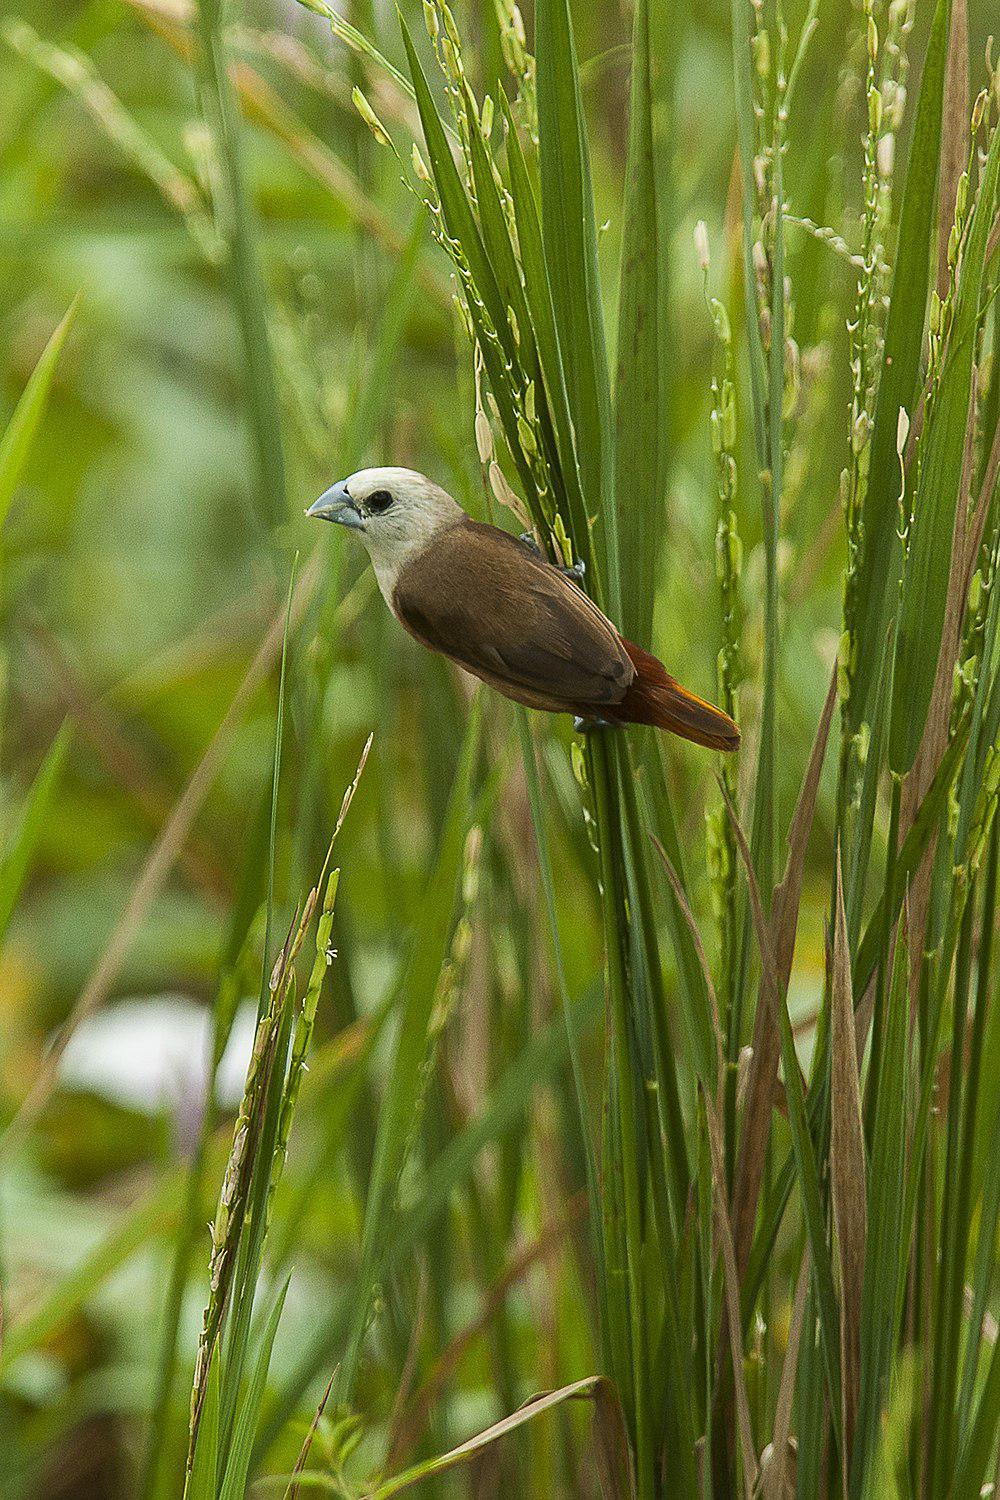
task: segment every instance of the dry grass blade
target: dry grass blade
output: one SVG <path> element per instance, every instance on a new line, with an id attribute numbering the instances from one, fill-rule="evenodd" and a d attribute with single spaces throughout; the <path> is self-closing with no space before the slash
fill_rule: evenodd
<path id="1" fill-rule="evenodd" d="M 304 1471 L 315 1435 L 329 1399 L 337 1372 L 336 1367 L 329 1379 L 323 1395 L 318 1405 L 296 1461 L 289 1483 L 285 1492 L 284 1500 L 296 1500 L 300 1489 L 300 1478 Z"/>
<path id="2" fill-rule="evenodd" d="M 791 1449 L 791 1429 L 798 1364 L 798 1357 L 803 1328 L 809 1281 L 810 1258 L 807 1246 L 803 1252 L 793 1303 L 791 1322 L 776 1405 L 773 1436 L 767 1463 L 762 1465 L 764 1500 L 786 1500 L 787 1496 L 795 1493 L 795 1475 L 788 1472 L 788 1461 Z"/>
<path id="3" fill-rule="evenodd" d="M 733 1193 L 733 1228 L 738 1270 L 743 1274 L 750 1254 L 774 1099 L 780 1049 L 778 1023 L 772 1006 L 758 1003 Z M 787 860 L 783 877 L 774 894 L 769 950 L 774 954 L 776 994 L 780 1002 L 786 988 L 791 968 L 805 860 L 805 853 L 814 818 L 818 788 L 837 696 L 837 673 L 834 669 L 789 832 Z"/>
<path id="4" fill-rule="evenodd" d="M 937 289 L 940 296 L 945 297 L 949 283 L 948 246 L 950 233 L 954 220 L 959 179 L 966 167 L 968 154 L 969 87 L 969 47 L 967 5 L 966 0 L 952 0 L 944 91 L 939 188 Z"/>
<path id="5" fill-rule="evenodd" d="M 124 908 L 87 983 L 51 1045 L 36 1080 L 0 1140 L 0 1158 L 11 1151 L 44 1108 L 56 1084 L 59 1064 L 71 1037 L 81 1023 L 104 1003 L 147 915 L 188 838 L 189 832 L 218 772 L 232 738 L 252 698 L 279 655 L 285 626 L 285 610 L 282 606 L 249 667 L 211 741 L 164 824 Z M 293 596 L 290 618 L 293 623 L 301 617 L 318 574 L 318 556 L 314 556 L 302 573 Z"/>
<path id="6" fill-rule="evenodd" d="M 361 754 L 354 778 L 345 792 L 330 843 L 330 850 L 341 830 L 363 774 L 372 745 L 374 737 L 374 732 L 370 732 Z M 317 885 L 321 885 L 329 859 L 329 850 L 327 859 Z"/>
<path id="7" fill-rule="evenodd" d="M 848 1457 L 854 1428 L 860 1377 L 861 1296 L 867 1229 L 866 1198 L 866 1168 L 855 1018 L 840 856 L 838 849 L 836 880 L 836 907 L 832 957 L 831 992 L 831 1134 L 830 1157 L 832 1207 L 839 1262 L 841 1302 L 841 1392 L 843 1428 Z M 843 1472 L 846 1487 L 847 1465 L 845 1461 Z"/>
<path id="8" fill-rule="evenodd" d="M 632 1495 L 627 1442 L 619 1399 L 614 1385 L 605 1376 L 588 1376 L 552 1391 L 543 1392 L 531 1398 L 509 1415 L 439 1457 L 427 1460 L 367 1491 L 364 1500 L 386 1500 L 411 1488 L 426 1478 L 458 1466 L 541 1414 L 570 1400 L 589 1400 L 594 1404 L 598 1468 L 605 1500 L 627 1500 Z"/>
<path id="9" fill-rule="evenodd" d="M 595 1457 L 602 1493 L 606 1500 L 633 1500 L 634 1488 L 627 1436 L 620 1401 L 616 1390 L 610 1382 L 602 1378 L 593 1393 L 594 1413 Z"/>

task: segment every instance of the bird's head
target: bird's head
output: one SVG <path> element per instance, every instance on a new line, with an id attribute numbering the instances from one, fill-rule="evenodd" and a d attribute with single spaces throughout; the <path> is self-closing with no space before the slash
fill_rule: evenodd
<path id="1" fill-rule="evenodd" d="M 403 467 L 378 467 L 361 470 L 327 489 L 305 512 L 308 516 L 326 519 L 355 531 L 367 549 L 378 572 L 396 572 L 411 557 L 419 553 L 440 529 L 453 525 L 465 514 L 451 496 L 424 475 Z"/>

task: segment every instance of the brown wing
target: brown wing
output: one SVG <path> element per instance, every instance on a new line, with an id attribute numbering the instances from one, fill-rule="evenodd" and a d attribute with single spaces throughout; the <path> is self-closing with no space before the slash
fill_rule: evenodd
<path id="1" fill-rule="evenodd" d="M 636 673 L 614 626 L 580 589 L 521 542 L 496 528 L 464 520 L 440 534 L 400 573 L 392 599 L 396 615 L 407 630 L 425 645 L 444 654 L 507 695 L 530 706 L 562 711 L 620 703 Z"/>

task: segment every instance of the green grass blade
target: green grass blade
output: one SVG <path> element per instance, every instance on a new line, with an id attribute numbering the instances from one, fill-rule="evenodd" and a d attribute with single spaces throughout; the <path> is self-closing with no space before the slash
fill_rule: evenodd
<path id="1" fill-rule="evenodd" d="M 971 726 L 967 716 L 955 731 L 928 791 L 898 853 L 894 886 L 894 909 L 890 916 L 890 925 L 894 923 L 909 881 L 918 867 L 947 802 L 951 787 L 961 768 Z M 884 891 L 865 928 L 853 965 L 854 994 L 863 994 L 876 969 L 882 940 L 885 895 Z"/>
<path id="2" fill-rule="evenodd" d="M 217 1345 L 211 1358 L 205 1399 L 196 1443 L 192 1468 L 185 1487 L 185 1500 L 217 1500 L 220 1416 L 220 1353 Z"/>
<path id="3" fill-rule="evenodd" d="M 895 970 L 890 993 L 870 1157 L 868 1192 L 868 1231 L 861 1294 L 860 1386 L 854 1448 L 851 1456 L 850 1495 L 856 1500 L 868 1494 L 892 1363 L 900 1290 L 907 1256 L 908 1238 L 904 1228 L 907 1173 L 906 1148 L 908 1092 L 909 987 L 904 942 L 898 939 Z"/>
<path id="4" fill-rule="evenodd" d="M 622 603 L 616 517 L 613 495 L 613 443 L 610 384 L 601 300 L 590 158 L 582 106 L 572 21 L 568 0 L 540 0 L 536 10 L 536 28 L 541 214 L 544 250 L 563 359 L 583 491 L 606 529 L 600 547 L 605 560 L 610 611 L 618 619 Z"/>
<path id="5" fill-rule="evenodd" d="M 997 1431 L 1000 1426 L 1000 1341 L 994 1347 L 988 1374 L 968 1439 L 960 1452 L 952 1487 L 949 1492 L 950 1500 L 979 1500 L 988 1474 L 988 1467 L 995 1452 Z"/>
<path id="6" fill-rule="evenodd" d="M 952 785 L 960 769 L 969 734 L 968 715 L 957 729 L 899 852 L 896 863 L 894 922 L 901 906 L 904 891 L 920 863 L 948 802 Z M 756 1232 L 743 1288 L 744 1318 L 749 1317 L 761 1288 L 780 1225 L 795 1179 L 794 1153 L 790 1153 L 779 1171 L 765 1211 Z M 863 994 L 873 977 L 878 962 L 885 917 L 883 891 L 866 927 L 852 964 L 852 987 L 855 994 Z M 810 1129 L 817 1130 L 826 1103 L 825 1070 L 819 1070 L 810 1086 L 809 1107 Z"/>
<path id="7" fill-rule="evenodd" d="M 917 399 L 920 361 L 930 275 L 951 0 L 937 0 L 923 69 L 900 215 L 898 248 L 886 325 L 882 369 L 876 401 L 870 453 L 868 486 L 863 509 L 863 543 L 858 582 L 857 658 L 849 708 L 852 730 L 864 720 L 885 634 L 886 612 L 894 597 L 890 583 L 898 577 L 900 549 L 897 535 L 900 476 L 897 454 L 898 413 L 902 407 L 913 419 Z"/>
<path id="8" fill-rule="evenodd" d="M 556 323 L 556 318 L 537 202 L 514 119 L 505 96 L 502 100 L 507 128 L 507 159 L 524 285 L 555 430 L 560 463 L 559 472 L 566 494 L 568 515 L 574 547 L 587 566 L 588 590 L 599 602 L 602 596 L 602 571 L 597 565 L 591 548 L 588 511 L 582 486 L 566 376 Z"/>
<path id="9" fill-rule="evenodd" d="M 615 388 L 616 454 L 616 498 L 622 574 L 630 583 L 623 595 L 620 625 L 626 637 L 646 645 L 651 639 L 656 564 L 664 528 L 665 496 L 662 489 L 663 451 L 666 441 L 659 341 L 666 246 L 658 227 L 662 214 L 654 143 L 651 21 L 649 0 L 637 0 L 634 19 L 629 140 L 619 298 L 617 368 Z"/>
<path id="10" fill-rule="evenodd" d="M 537 494 L 531 467 L 521 447 L 516 412 L 508 396 L 503 364 L 517 361 L 517 348 L 495 270 L 486 250 L 465 186 L 459 174 L 445 130 L 404 18 L 400 13 L 399 20 L 434 181 L 447 234 L 460 249 L 462 281 L 471 280 L 473 293 L 467 300 L 488 378 L 531 513 L 537 511 Z"/>
<path id="11" fill-rule="evenodd" d="M 899 619 L 888 754 L 890 767 L 900 775 L 910 770 L 920 744 L 933 689 L 945 609 L 957 499 L 962 490 L 961 479 L 984 266 L 987 239 L 992 223 L 1000 160 L 1000 134 L 995 130 L 962 257 L 954 317 L 945 362 L 921 445 L 921 457 Z"/>
<path id="12" fill-rule="evenodd" d="M 231 294 L 242 340 L 246 365 L 246 393 L 250 408 L 251 434 L 257 460 L 257 499 L 260 524 L 268 528 L 285 519 L 285 478 L 281 417 L 267 322 L 265 290 L 256 247 L 257 226 L 246 188 L 239 119 L 228 72 L 222 26 L 221 0 L 199 0 L 198 15 L 204 78 L 212 131 L 220 168 L 220 199 L 217 206 L 228 254 Z"/>
<path id="13" fill-rule="evenodd" d="M 79 303 L 79 295 L 73 302 L 51 335 L 34 369 L 0 440 L 0 528 L 4 522 L 47 404 L 56 367 Z"/>
<path id="14" fill-rule="evenodd" d="M 443 123 L 435 105 L 429 84 L 406 23 L 400 14 L 400 25 L 424 135 L 447 229 L 462 249 L 470 274 L 498 336 L 503 341 L 508 341 L 508 352 L 513 352 L 513 338 L 508 324 L 505 300 L 501 293 L 493 263 L 488 255 L 465 188 L 457 169 Z"/>
<path id="15" fill-rule="evenodd" d="M 228 1461 L 228 1444 L 240 1398 L 243 1368 L 248 1346 L 255 1290 L 262 1257 L 275 1142 L 277 1137 L 291 1025 L 291 996 L 287 995 L 277 1023 L 274 1058 L 263 1099 L 263 1120 L 257 1140 L 246 1201 L 242 1206 L 243 1217 L 231 1294 L 223 1313 L 229 1318 L 221 1392 L 222 1412 L 222 1460 Z M 283 633 L 273 754 L 266 907 L 257 1019 L 259 1027 L 272 1004 L 271 986 L 273 959 L 271 948 L 274 914 L 277 823 L 283 749 L 290 625 L 298 558 L 297 553 L 290 574 Z"/>
<path id="16" fill-rule="evenodd" d="M 747 0 L 731 0 L 731 25 L 733 68 L 733 86 L 737 139 L 742 181 L 743 269 L 746 333 L 748 346 L 754 428 L 758 465 L 765 467 L 767 446 L 764 386 L 764 358 L 756 309 L 756 290 L 753 254 L 754 244 L 753 212 L 756 195 L 754 168 L 756 128 L 754 114 L 751 42 L 749 27 L 751 11 Z"/>
<path id="17" fill-rule="evenodd" d="M 582 1065 L 573 1031 L 572 1008 L 566 977 L 556 906 L 555 889 L 534 745 L 527 712 L 519 706 L 516 714 L 535 840 L 558 987 L 566 1028 L 584 1151 L 592 1234 L 600 1275 L 604 1277 L 600 1258 L 600 1236 L 596 1233 L 600 1201 L 596 1157 Z"/>
<path id="18" fill-rule="evenodd" d="M 273 1345 L 290 1281 L 286 1280 L 274 1304 L 263 1332 L 255 1367 L 247 1389 L 241 1397 L 218 1500 L 241 1500 L 245 1494 L 257 1426 L 262 1405 Z"/>
<path id="19" fill-rule="evenodd" d="M 982 914 L 982 934 L 978 965 L 976 1011 L 970 1049 L 970 1078 L 977 1080 L 968 1090 L 964 1106 L 962 1172 L 964 1192 L 960 1199 L 962 1216 L 955 1242 L 964 1249 L 974 1203 L 972 1185 L 977 1134 L 986 1123 L 978 1120 L 978 1079 L 990 1078 L 995 1059 L 984 1046 L 983 1026 L 995 981 L 992 965 L 998 872 L 1000 861 L 1000 822 L 995 820 L 991 833 Z M 975 1384 L 982 1348 L 982 1327 L 992 1281 L 993 1257 L 1000 1204 L 1000 1173 L 990 1170 L 983 1174 L 983 1187 L 974 1264 L 971 1276 L 972 1299 L 968 1320 L 968 1333 L 957 1411 L 957 1433 L 960 1446 L 967 1434 Z M 1000 1119 L 995 1119 L 988 1162 L 995 1162 L 1000 1130 Z"/>

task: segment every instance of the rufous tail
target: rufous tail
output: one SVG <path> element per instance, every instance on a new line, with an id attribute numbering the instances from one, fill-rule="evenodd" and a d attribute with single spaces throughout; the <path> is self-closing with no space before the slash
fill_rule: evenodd
<path id="1" fill-rule="evenodd" d="M 605 715 L 621 721 L 652 725 L 704 746 L 722 751 L 734 751 L 740 743 L 740 731 L 728 714 L 687 690 L 669 674 L 657 658 L 623 638 L 622 643 L 636 670 L 636 675 L 621 702 L 612 711 L 602 710 Z"/>

